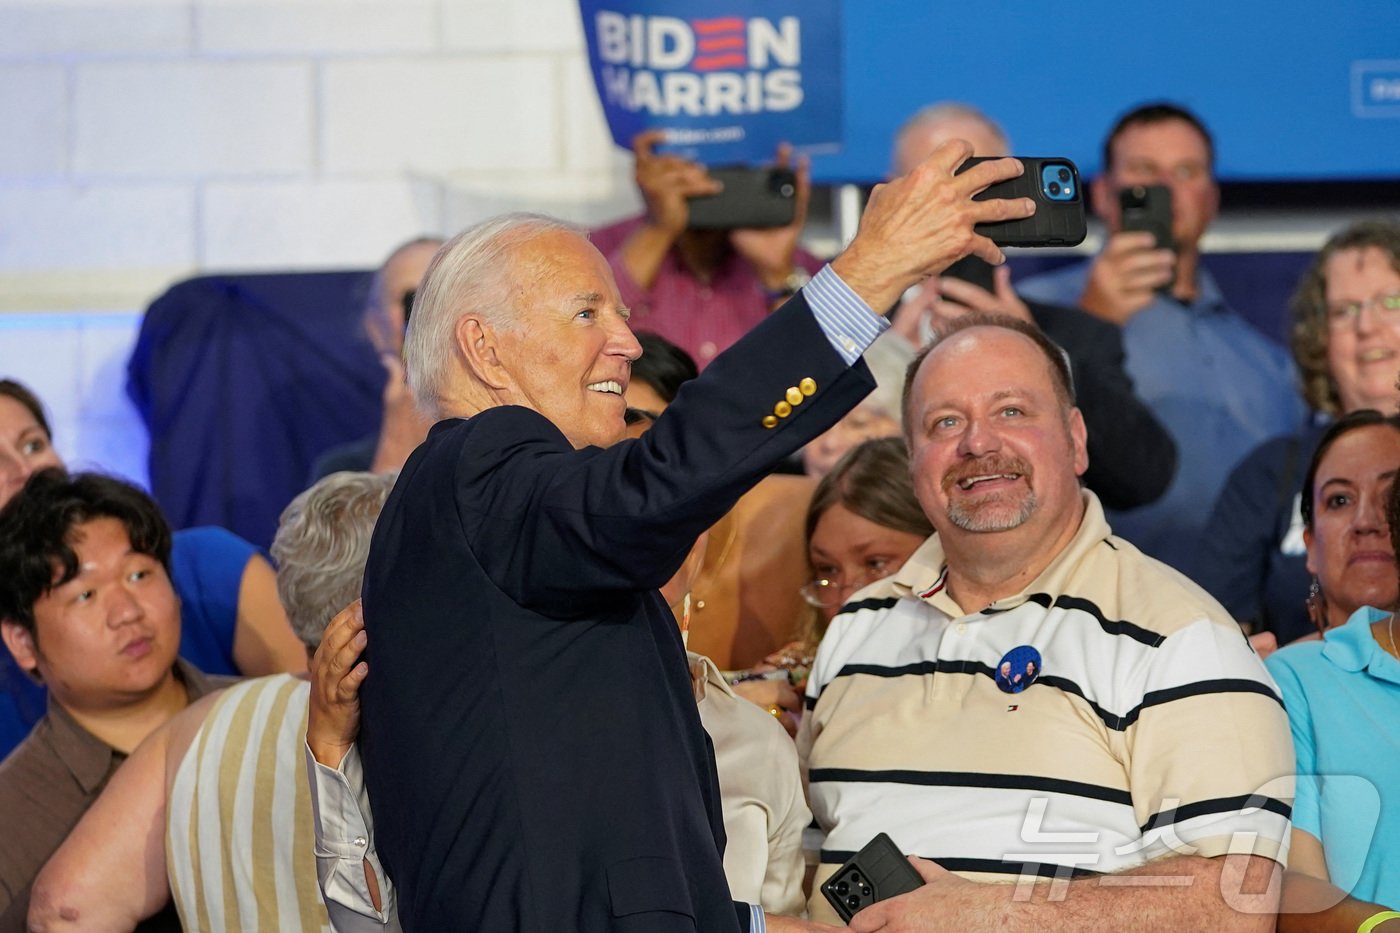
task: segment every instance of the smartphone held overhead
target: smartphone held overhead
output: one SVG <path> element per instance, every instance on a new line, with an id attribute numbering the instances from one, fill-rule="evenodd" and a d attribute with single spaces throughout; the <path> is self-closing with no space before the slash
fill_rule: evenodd
<path id="1" fill-rule="evenodd" d="M 709 175 L 724 186 L 717 194 L 690 198 L 688 228 L 695 230 L 769 228 L 786 226 L 792 223 L 796 215 L 797 177 L 791 169 L 777 167 L 753 168 L 739 167 L 710 168 Z"/>
<path id="2" fill-rule="evenodd" d="M 988 237 L 999 246 L 1030 247 L 1073 246 L 1083 242 L 1087 231 L 1085 204 L 1077 166 L 1068 158 L 1014 156 L 1025 166 L 1022 175 L 990 186 L 974 196 L 974 200 L 1028 198 L 1035 202 L 1036 212 L 1029 218 L 976 225 L 977 232 Z M 959 175 L 980 162 L 989 161 L 987 157 L 968 158 L 958 170 Z"/>

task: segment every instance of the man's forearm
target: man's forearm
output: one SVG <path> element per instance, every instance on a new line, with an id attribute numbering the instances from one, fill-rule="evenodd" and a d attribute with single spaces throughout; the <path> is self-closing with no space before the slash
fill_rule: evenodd
<path id="1" fill-rule="evenodd" d="M 1045 929 L 1116 933 L 1124 929 L 1151 930 L 1272 931 L 1279 889 L 1277 864 L 1262 857 L 1241 855 L 1211 859 L 1189 856 L 1161 859 L 1131 871 L 1078 880 L 1015 884 L 979 884 L 961 879 L 926 861 L 916 864 L 928 885 L 909 893 L 864 909 L 852 919 L 851 928 L 862 933 L 933 933 L 979 929 L 1039 933 Z"/>
<path id="2" fill-rule="evenodd" d="M 130 930 L 142 919 L 155 915 L 170 898 L 165 848 L 166 808 L 165 768 L 170 728 L 166 727 L 153 734 L 126 760 L 36 878 L 28 901 L 30 930 Z"/>
<path id="3" fill-rule="evenodd" d="M 1241 855 L 1215 858 L 1180 856 L 1158 860 L 1130 871 L 1069 882 L 1028 885 L 1009 898 L 1003 890 L 994 897 L 1005 906 L 999 915 L 1007 920 L 1004 930 L 1044 930 L 1047 926 L 1091 933 L 1098 931 L 1117 933 L 1125 928 L 1125 918 L 1131 918 L 1130 928 L 1143 930 L 1192 929 L 1219 931 L 1271 931 L 1274 925 L 1279 896 L 1279 867 L 1272 859 Z"/>
<path id="4" fill-rule="evenodd" d="M 642 291 L 650 290 L 665 258 L 675 241 L 675 234 L 648 223 L 643 223 L 629 235 L 618 250 L 617 256 L 625 272 Z"/>

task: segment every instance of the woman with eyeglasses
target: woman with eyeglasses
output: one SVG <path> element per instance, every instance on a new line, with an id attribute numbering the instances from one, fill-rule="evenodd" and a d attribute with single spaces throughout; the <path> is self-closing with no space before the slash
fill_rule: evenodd
<path id="1" fill-rule="evenodd" d="M 915 497 L 904 439 L 894 437 L 865 441 L 843 455 L 815 488 L 807 511 L 805 529 L 812 578 L 799 589 L 810 610 L 798 628 L 799 638 L 765 659 L 765 663 L 741 675 L 735 689 L 745 696 L 755 689 L 755 679 L 788 673 L 798 694 L 805 685 L 805 676 L 828 624 L 846 602 L 863 587 L 894 573 L 934 530 Z"/>
<path id="2" fill-rule="evenodd" d="M 817 610 L 818 620 L 808 636 L 814 648 L 832 617 L 861 588 L 896 572 L 909 556 L 934 532 L 932 526 L 915 497 L 904 439 L 893 437 L 864 442 L 844 455 L 816 488 L 806 518 L 806 536 L 813 579 L 800 589 L 805 600 Z"/>
<path id="3" fill-rule="evenodd" d="M 1257 448 L 1235 468 L 1217 503 L 1192 576 L 1224 605 L 1252 634 L 1261 654 L 1314 632 L 1328 617 L 1318 611 L 1319 582 L 1307 571 L 1300 492 L 1302 475 L 1329 422 L 1343 414 L 1364 409 L 1393 413 L 1400 399 L 1395 380 L 1400 369 L 1400 222 L 1375 220 L 1356 223 L 1333 236 L 1318 253 L 1302 279 L 1293 300 L 1292 348 L 1301 376 L 1304 396 L 1318 416 L 1297 435 L 1270 440 Z"/>

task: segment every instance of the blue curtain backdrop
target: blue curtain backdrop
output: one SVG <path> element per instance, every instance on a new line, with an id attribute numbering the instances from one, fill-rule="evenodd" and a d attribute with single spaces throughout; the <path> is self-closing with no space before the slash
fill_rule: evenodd
<path id="1" fill-rule="evenodd" d="M 175 528 L 219 524 L 265 549 L 270 542 L 281 510 L 304 487 L 313 461 L 326 449 L 377 431 L 384 372 L 363 332 L 362 319 L 367 272 L 205 276 L 176 284 L 149 306 L 128 366 L 128 392 L 150 430 L 150 487 Z"/>

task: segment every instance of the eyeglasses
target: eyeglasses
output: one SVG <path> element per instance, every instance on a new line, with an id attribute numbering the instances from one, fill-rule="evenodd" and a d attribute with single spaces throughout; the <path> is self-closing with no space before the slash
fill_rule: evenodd
<path id="1" fill-rule="evenodd" d="M 1325 312 L 1329 327 L 1340 328 L 1351 326 L 1366 307 L 1372 307 L 1379 316 L 1388 321 L 1400 318 L 1400 291 L 1378 295 L 1364 301 L 1354 302 L 1328 307 Z"/>
<path id="2" fill-rule="evenodd" d="M 826 579 L 815 579 L 799 588 L 799 593 L 808 604 L 817 608 L 830 609 L 839 608 L 844 602 L 847 595 L 861 589 L 875 578 L 869 574 L 864 574 L 848 583 Z"/>

